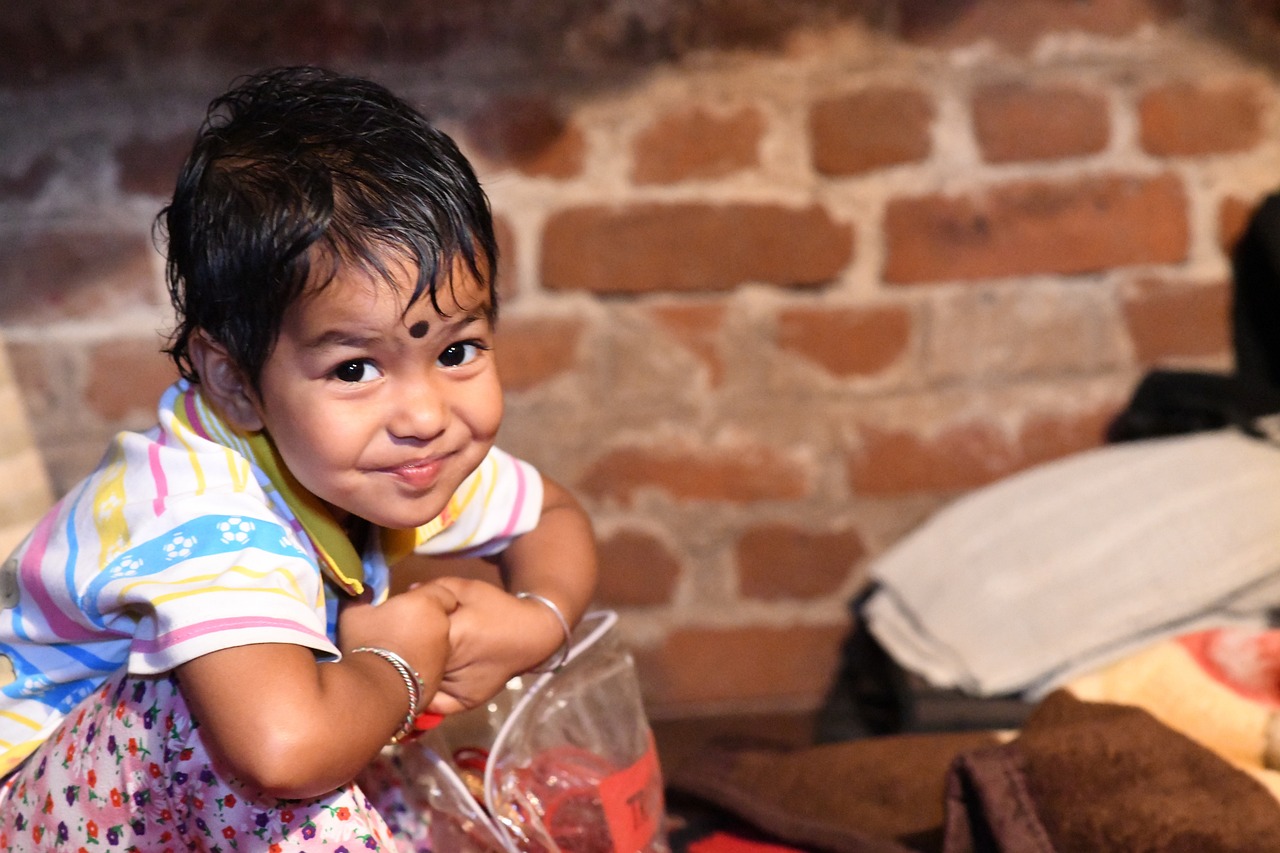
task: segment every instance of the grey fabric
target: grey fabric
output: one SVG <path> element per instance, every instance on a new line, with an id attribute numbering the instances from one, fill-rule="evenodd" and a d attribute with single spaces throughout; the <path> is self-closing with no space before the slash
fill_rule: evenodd
<path id="1" fill-rule="evenodd" d="M 1280 446 L 1229 430 L 1104 446 L 1023 472 L 956 500 L 886 552 L 870 568 L 878 587 L 863 607 L 871 632 L 895 659 L 936 686 L 958 688 L 978 697 L 1017 693 L 1038 698 L 1073 677 L 1157 640 L 1183 632 L 1221 625 L 1265 626 L 1270 609 L 1280 604 Z"/>

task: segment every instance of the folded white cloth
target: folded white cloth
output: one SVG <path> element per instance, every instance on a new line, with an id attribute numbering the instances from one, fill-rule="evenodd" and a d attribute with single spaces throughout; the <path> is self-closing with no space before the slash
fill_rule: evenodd
<path id="1" fill-rule="evenodd" d="M 1280 607 L 1280 446 L 1229 430 L 1104 446 L 1031 469 L 959 498 L 889 549 L 870 568 L 878 585 L 863 609 L 870 630 L 897 661 L 939 687 L 955 687 L 977 696 L 1020 693 L 1034 699 L 1077 675 L 1161 638 L 1206 627 L 1227 625 L 1264 626 L 1269 608 Z"/>

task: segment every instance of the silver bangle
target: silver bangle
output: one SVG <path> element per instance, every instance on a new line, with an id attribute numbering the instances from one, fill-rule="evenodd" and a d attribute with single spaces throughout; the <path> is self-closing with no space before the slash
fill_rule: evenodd
<path id="1" fill-rule="evenodd" d="M 534 593 L 526 592 L 520 592 L 515 595 L 517 599 L 537 601 L 549 609 L 559 624 L 563 633 L 563 642 L 557 651 L 554 663 L 544 663 L 530 671 L 537 672 L 555 672 L 560 670 L 568 661 L 572 640 L 572 632 L 567 620 L 558 606 L 548 598 Z"/>
<path id="2" fill-rule="evenodd" d="M 415 721 L 425 688 L 420 676 L 403 657 L 385 648 L 363 646 L 351 650 L 350 654 L 361 653 L 368 653 L 376 655 L 391 664 L 403 680 L 409 694 L 409 709 L 404 722 L 391 739 L 391 743 L 398 743 L 415 731 Z"/>

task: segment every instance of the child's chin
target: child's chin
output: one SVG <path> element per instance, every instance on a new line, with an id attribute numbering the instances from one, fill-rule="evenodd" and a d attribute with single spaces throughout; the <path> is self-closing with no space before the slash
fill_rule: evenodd
<path id="1" fill-rule="evenodd" d="M 442 509 L 428 514 L 416 512 L 392 513 L 374 513 L 369 516 L 365 516 L 366 520 L 379 527 L 397 530 L 404 530 L 415 529 L 426 525 L 438 517 Z"/>

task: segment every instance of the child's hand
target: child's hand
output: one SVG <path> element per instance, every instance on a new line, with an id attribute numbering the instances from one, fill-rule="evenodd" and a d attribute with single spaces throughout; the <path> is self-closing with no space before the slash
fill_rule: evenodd
<path id="1" fill-rule="evenodd" d="M 361 603 L 350 603 L 343 606 L 338 617 L 339 645 L 344 654 L 355 648 L 366 646 L 385 648 L 401 655 L 417 672 L 430 693 L 440 681 L 450 654 L 450 616 L 458 607 L 458 599 L 448 587 L 435 583 L 429 583 L 392 597 L 378 606 Z"/>
<path id="2" fill-rule="evenodd" d="M 522 600 L 485 581 L 445 578 L 435 582 L 453 593 L 458 603 L 450 618 L 450 655 L 439 689 L 427 708 L 432 712 L 446 714 L 476 706 L 495 695 L 512 676 L 535 667 L 552 655 L 564 640 L 562 628 L 546 606 L 534 600 Z"/>

